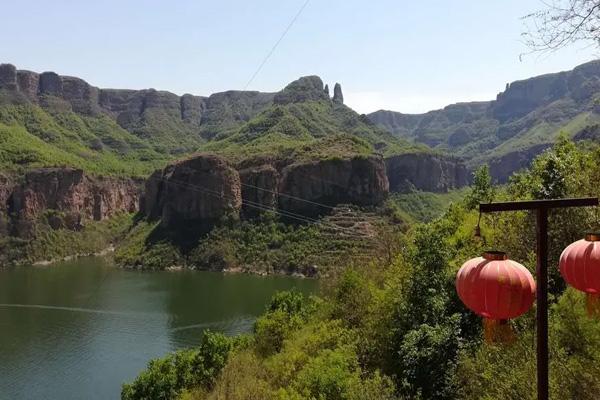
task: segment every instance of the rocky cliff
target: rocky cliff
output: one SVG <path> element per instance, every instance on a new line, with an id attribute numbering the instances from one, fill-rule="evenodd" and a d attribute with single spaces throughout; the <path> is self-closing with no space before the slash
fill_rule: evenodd
<path id="1" fill-rule="evenodd" d="M 143 210 L 148 217 L 155 218 L 161 218 L 162 225 L 168 228 L 196 228 L 200 231 L 207 231 L 222 218 L 229 215 L 238 216 L 242 205 L 240 178 L 238 172 L 222 158 L 209 154 L 200 154 L 167 166 L 164 170 L 157 171 L 147 180 Z"/>
<path id="2" fill-rule="evenodd" d="M 387 174 L 389 181 L 390 191 L 397 192 L 404 192 L 416 189 L 424 191 L 437 192 L 445 192 L 451 189 L 463 187 L 469 183 L 469 173 L 465 165 L 458 160 L 439 155 L 418 153 L 409 153 L 390 157 L 385 160 Z"/>
<path id="3" fill-rule="evenodd" d="M 600 118 L 600 110 L 596 104 L 600 94 L 600 61 L 596 60 L 579 66 L 570 71 L 554 73 L 512 82 L 492 101 L 461 103 L 450 105 L 440 110 L 431 111 L 424 114 L 406 114 L 381 110 L 368 115 L 372 122 L 398 136 L 414 140 L 464 158 L 472 169 L 482 163 L 489 163 L 493 175 L 502 182 L 513 172 L 528 165 L 539 152 L 551 145 L 561 131 L 578 140 L 577 134 L 582 126 L 593 126 Z"/>
<path id="4" fill-rule="evenodd" d="M 161 218 L 164 226 L 168 228 L 178 228 L 184 224 L 197 226 L 199 230 L 205 231 L 211 228 L 217 221 L 226 216 L 250 218 L 263 211 L 271 210 L 280 212 L 291 219 L 316 216 L 327 212 L 329 208 L 341 203 L 350 203 L 364 206 L 381 204 L 387 195 L 389 188 L 383 160 L 379 157 L 354 157 L 342 160 L 323 160 L 290 164 L 280 160 L 235 168 L 220 157 L 209 154 L 200 154 L 176 163 L 156 172 L 147 180 L 143 210 L 146 216 L 152 219 Z"/>
<path id="5" fill-rule="evenodd" d="M 293 164 L 286 167 L 281 171 L 281 178 L 278 189 L 279 195 L 279 208 L 284 211 L 297 214 L 312 216 L 328 213 L 330 207 L 344 203 L 365 206 L 381 204 L 385 199 L 389 191 L 389 185 L 385 170 L 385 165 L 381 157 L 371 156 L 369 157 L 355 157 L 348 159 L 333 159 Z"/>
<path id="6" fill-rule="evenodd" d="M 63 217 L 54 217 L 52 221 L 47 221 L 56 229 L 61 228 L 76 229 L 80 227 L 83 220 L 88 219 L 99 221 L 110 217 L 121 212 L 132 213 L 138 211 L 139 199 L 139 183 L 129 179 L 97 178 L 88 176 L 81 170 L 69 168 L 46 168 L 29 171 L 18 183 L 10 184 L 8 179 L 4 178 L 4 184 L 0 181 L 0 200 L 10 216 L 10 223 L 16 236 L 30 236 L 35 219 L 47 210 L 52 210 L 62 213 Z"/>

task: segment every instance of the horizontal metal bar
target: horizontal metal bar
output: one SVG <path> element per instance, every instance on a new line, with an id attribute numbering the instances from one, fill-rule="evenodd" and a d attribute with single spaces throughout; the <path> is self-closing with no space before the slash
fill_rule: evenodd
<path id="1" fill-rule="evenodd" d="M 560 208 L 573 207 L 596 206 L 599 204 L 598 198 L 571 198 L 569 199 L 557 199 L 543 200 L 521 201 L 508 202 L 488 203 L 480 203 L 479 208 L 480 212 L 484 213 L 508 211 L 529 210 Z"/>

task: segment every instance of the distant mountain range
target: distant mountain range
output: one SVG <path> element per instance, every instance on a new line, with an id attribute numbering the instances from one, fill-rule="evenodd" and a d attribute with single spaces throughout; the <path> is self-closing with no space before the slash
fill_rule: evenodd
<path id="1" fill-rule="evenodd" d="M 570 71 L 548 74 L 514 82 L 507 85 L 504 91 L 498 94 L 496 100 L 452 104 L 442 109 L 420 114 L 405 114 L 398 112 L 382 110 L 369 114 L 368 118 L 374 123 L 399 137 L 425 144 L 435 149 L 462 157 L 471 168 L 484 163 L 489 163 L 493 176 L 503 182 L 512 172 L 528 165 L 533 157 L 552 144 L 561 132 L 577 140 L 598 138 L 600 133 L 600 61 L 593 61 L 581 65 Z"/>
<path id="2" fill-rule="evenodd" d="M 301 77 L 276 94 L 253 91 L 228 91 L 207 96 L 183 95 L 154 90 L 99 89 L 76 77 L 62 76 L 52 72 L 38 73 L 16 69 L 12 64 L 0 64 L 0 129 L 3 133 L 5 149 L 14 149 L 0 157 L 0 169 L 9 170 L 41 166 L 69 165 L 92 172 L 136 176 L 145 175 L 169 161 L 198 151 L 208 151 L 223 155 L 237 162 L 252 157 L 298 155 L 298 148 L 310 149 L 304 153 L 320 157 L 343 155 L 347 152 L 373 152 L 389 157 L 400 154 L 434 154 L 436 158 L 455 162 L 461 157 L 471 169 L 483 163 L 489 163 L 493 176 L 503 182 L 512 172 L 526 166 L 534 156 L 550 146 L 562 131 L 575 139 L 593 139 L 600 135 L 600 61 L 592 61 L 569 71 L 544 75 L 508 84 L 495 100 L 455 104 L 422 114 L 407 114 L 381 110 L 366 116 L 358 114 L 344 104 L 341 86 L 337 83 L 332 98 L 319 76 Z M 320 144 L 324 138 L 344 135 L 346 140 L 326 141 L 327 145 Z"/>

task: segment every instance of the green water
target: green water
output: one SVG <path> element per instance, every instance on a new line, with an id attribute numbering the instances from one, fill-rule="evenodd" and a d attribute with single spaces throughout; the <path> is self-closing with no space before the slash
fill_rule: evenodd
<path id="1" fill-rule="evenodd" d="M 24 267 L 0 271 L 0 399 L 111 399 L 119 397 L 121 384 L 134 378 L 150 359 L 174 350 L 197 344 L 204 328 L 234 334 L 249 331 L 256 316 L 262 313 L 266 303 L 275 291 L 295 288 L 306 293 L 316 291 L 317 282 L 286 277 L 266 277 L 186 271 L 180 272 L 136 272 L 117 269 L 103 258 L 87 258 L 46 267 Z"/>

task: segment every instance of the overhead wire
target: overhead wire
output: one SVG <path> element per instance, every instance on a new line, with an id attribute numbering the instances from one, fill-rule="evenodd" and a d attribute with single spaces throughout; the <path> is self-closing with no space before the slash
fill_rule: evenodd
<path id="1" fill-rule="evenodd" d="M 336 225 L 326 223 L 321 220 L 311 218 L 304 215 L 295 213 L 288 211 L 266 206 L 262 204 L 248 200 L 241 199 L 241 204 L 251 208 L 258 209 L 262 211 L 269 211 L 281 216 L 297 220 L 302 222 L 321 226 L 345 233 L 348 237 L 352 237 L 358 239 L 362 239 L 375 240 L 374 236 L 357 234 L 354 230 Z M 188 183 L 175 181 L 169 181 L 166 183 L 186 187 L 195 191 L 205 193 L 221 199 L 235 200 L 233 197 L 196 185 Z M 162 182 L 161 179 L 151 177 L 148 179 L 154 179 Z"/>
<path id="2" fill-rule="evenodd" d="M 249 80 L 244 87 L 244 90 L 246 90 L 254 80 L 260 72 L 269 59 L 273 54 L 279 45 L 291 29 L 311 0 L 306 0 L 291 20 L 281 35 L 264 58 Z"/>

